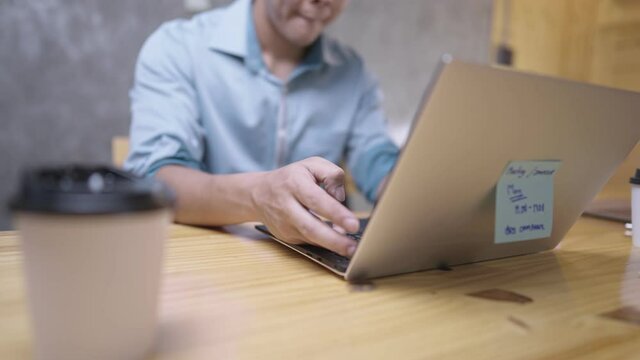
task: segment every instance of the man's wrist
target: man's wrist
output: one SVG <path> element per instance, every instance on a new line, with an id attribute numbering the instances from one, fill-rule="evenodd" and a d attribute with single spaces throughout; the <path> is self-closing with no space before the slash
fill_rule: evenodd
<path id="1" fill-rule="evenodd" d="M 256 172 L 245 174 L 245 180 L 242 186 L 246 189 L 247 201 L 248 208 L 247 209 L 249 218 L 253 221 L 260 221 L 261 206 L 262 207 L 260 199 L 264 196 L 264 186 L 268 181 L 267 179 L 269 172 Z"/>

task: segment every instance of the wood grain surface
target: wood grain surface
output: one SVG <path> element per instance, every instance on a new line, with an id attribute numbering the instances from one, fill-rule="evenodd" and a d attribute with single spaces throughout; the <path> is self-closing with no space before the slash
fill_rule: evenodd
<path id="1" fill-rule="evenodd" d="M 366 284 L 350 284 L 274 242 L 261 238 L 247 225 L 215 230 L 174 225 L 167 246 L 157 347 L 154 359 L 304 358 L 423 359 L 581 359 L 585 358 L 636 359 L 640 356 L 640 249 L 634 249 L 621 224 L 582 217 L 556 250 L 536 254 L 454 267 L 449 271 L 436 270 L 378 279 Z M 2 232 L 0 240 L 0 359 L 24 359 L 30 357 L 30 337 L 17 232 Z"/>

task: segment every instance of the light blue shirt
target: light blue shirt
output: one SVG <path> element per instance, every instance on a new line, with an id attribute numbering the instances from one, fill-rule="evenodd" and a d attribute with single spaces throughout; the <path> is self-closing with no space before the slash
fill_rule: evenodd
<path id="1" fill-rule="evenodd" d="M 130 152 L 124 167 L 140 175 L 153 175 L 162 165 L 177 164 L 216 174 L 225 174 L 271 170 L 313 156 L 319 156 L 337 164 L 345 160 L 359 188 L 369 200 L 375 201 L 377 186 L 394 165 L 399 151 L 386 133 L 386 120 L 381 107 L 381 94 L 375 81 L 365 68 L 361 59 L 353 50 L 324 35 L 311 46 L 300 64 L 284 83 L 272 75 L 264 64 L 253 23 L 250 0 L 238 0 L 229 6 L 200 14 L 189 20 L 174 20 L 163 25 L 148 38 L 140 53 L 136 67 L 134 85 L 130 93 L 132 117 L 130 136 Z"/>

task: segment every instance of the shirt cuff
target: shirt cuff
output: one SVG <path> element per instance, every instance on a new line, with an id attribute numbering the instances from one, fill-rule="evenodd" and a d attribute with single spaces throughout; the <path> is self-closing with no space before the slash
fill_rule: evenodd
<path id="1" fill-rule="evenodd" d="M 149 166 L 146 172 L 146 177 L 154 177 L 159 169 L 167 165 L 175 165 L 182 166 L 198 170 L 204 171 L 202 164 L 188 157 L 186 150 L 183 149 L 176 154 L 174 156 L 160 159 Z"/>

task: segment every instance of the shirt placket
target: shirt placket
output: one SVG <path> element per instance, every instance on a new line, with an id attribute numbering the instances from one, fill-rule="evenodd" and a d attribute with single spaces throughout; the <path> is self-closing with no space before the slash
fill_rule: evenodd
<path id="1" fill-rule="evenodd" d="M 276 153 L 276 167 L 278 168 L 284 166 L 287 158 L 287 128 L 288 124 L 287 111 L 287 98 L 288 90 L 286 85 L 282 85 L 280 93 L 280 100 L 277 118 Z"/>

